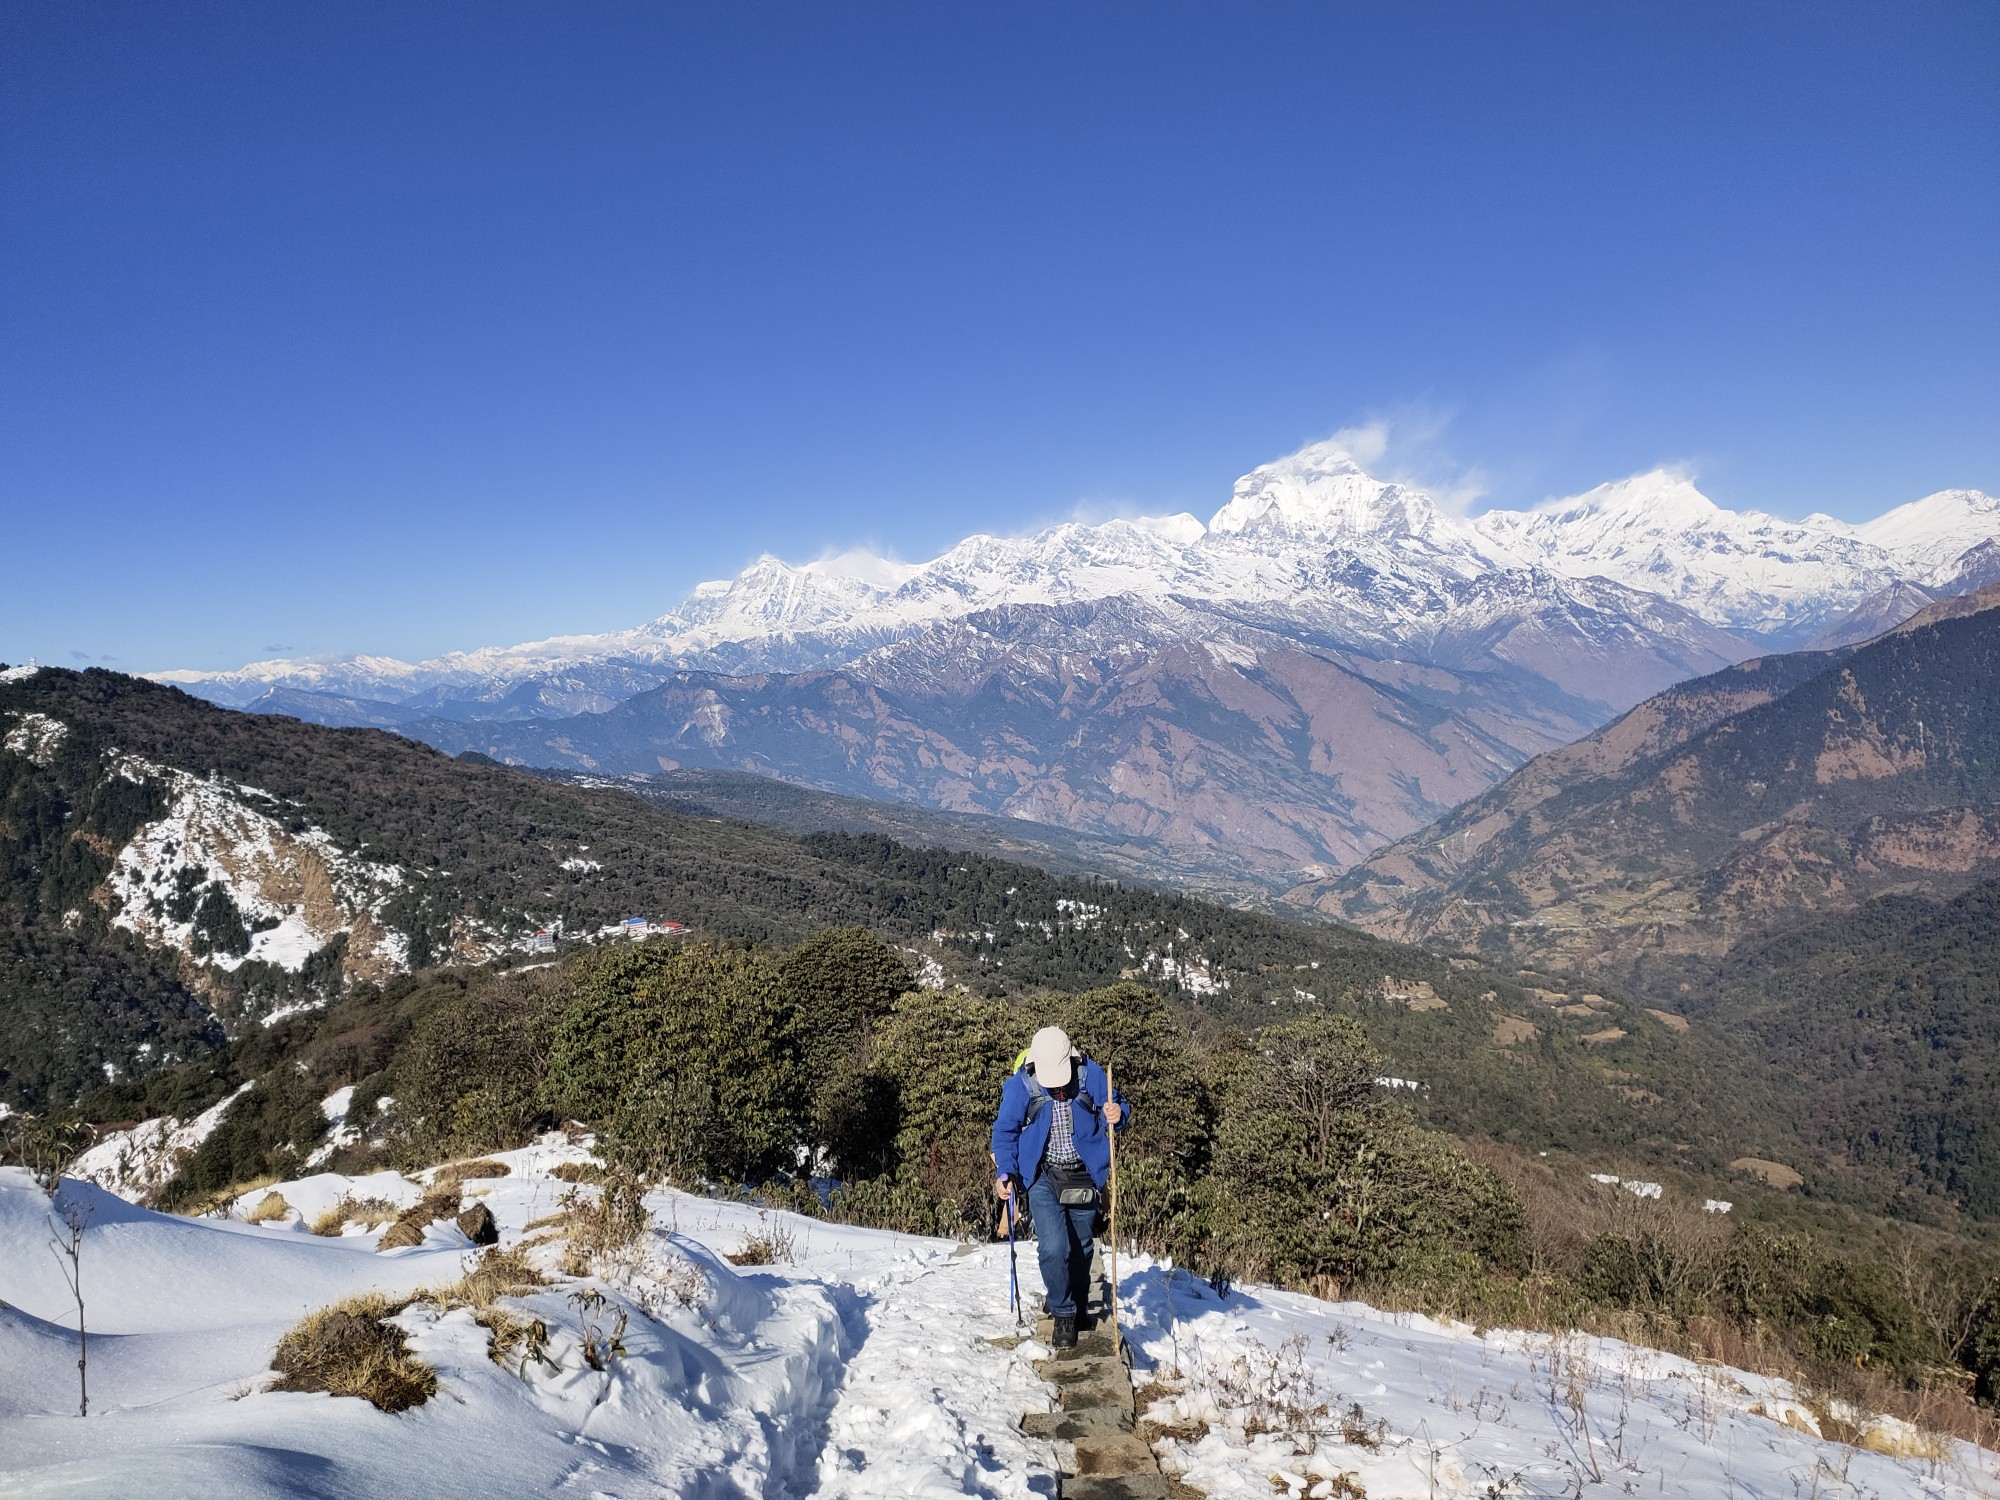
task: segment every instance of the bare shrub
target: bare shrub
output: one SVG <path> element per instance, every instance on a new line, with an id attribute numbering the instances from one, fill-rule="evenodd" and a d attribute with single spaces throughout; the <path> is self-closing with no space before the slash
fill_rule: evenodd
<path id="1" fill-rule="evenodd" d="M 1888 1265 L 1898 1289 L 1916 1310 L 1922 1325 L 1952 1361 L 1960 1360 L 1973 1336 L 1985 1300 L 1997 1287 L 1991 1269 L 1960 1253 L 1954 1253 L 1906 1231 L 1889 1253 Z"/>
<path id="2" fill-rule="evenodd" d="M 778 1262 L 791 1263 L 795 1254 L 795 1235 L 789 1227 L 780 1223 L 772 1223 L 766 1217 L 758 1233 L 749 1237 L 738 1251 L 726 1257 L 737 1266 L 769 1265 Z"/>
<path id="3" fill-rule="evenodd" d="M 1297 1453 L 1315 1453 L 1322 1442 L 1340 1435 L 1343 1417 L 1334 1410 L 1338 1397 L 1322 1394 L 1308 1355 L 1304 1335 L 1294 1335 L 1275 1351 L 1259 1344 L 1208 1377 L 1212 1397 L 1219 1408 L 1240 1411 L 1245 1437 L 1272 1434 L 1288 1440 Z"/>
<path id="4" fill-rule="evenodd" d="M 628 1316 L 624 1308 L 612 1302 L 596 1288 L 583 1288 L 570 1294 L 570 1300 L 578 1309 L 583 1341 L 582 1358 L 593 1370 L 607 1370 L 611 1360 L 628 1356 L 621 1338 L 627 1327 Z"/>
<path id="5" fill-rule="evenodd" d="M 271 1388 L 284 1391 L 318 1392 L 363 1398 L 384 1412 L 397 1412 L 422 1404 L 438 1389 L 435 1372 L 407 1352 L 404 1333 L 385 1321 L 406 1305 L 371 1291 L 308 1314 L 281 1338 L 271 1364 L 282 1376 Z"/>
<path id="6" fill-rule="evenodd" d="M 644 1234 L 650 1219 L 644 1204 L 645 1183 L 623 1172 L 612 1174 L 596 1194 L 574 1187 L 559 1200 L 565 1216 L 567 1245 L 562 1266 L 566 1274 L 581 1276 L 594 1274 L 608 1261 L 626 1259 Z"/>

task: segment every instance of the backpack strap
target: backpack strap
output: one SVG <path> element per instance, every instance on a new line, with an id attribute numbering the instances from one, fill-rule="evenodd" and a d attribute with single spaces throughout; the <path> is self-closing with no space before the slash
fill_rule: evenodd
<path id="1" fill-rule="evenodd" d="M 1041 1085 L 1032 1072 L 1023 1069 L 1020 1076 L 1024 1079 L 1029 1095 L 1029 1102 L 1023 1124 L 1024 1129 L 1035 1121 L 1041 1112 L 1048 1105 L 1049 1096 L 1045 1088 Z"/>

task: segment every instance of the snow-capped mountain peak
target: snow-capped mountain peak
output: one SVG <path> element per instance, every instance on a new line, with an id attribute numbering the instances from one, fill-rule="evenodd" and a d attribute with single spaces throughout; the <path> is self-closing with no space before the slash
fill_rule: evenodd
<path id="1" fill-rule="evenodd" d="M 1752 510 L 1734 511 L 1715 504 L 1679 469 L 1659 468 L 1523 511 L 1492 511 L 1476 519 L 1474 527 L 1504 558 L 1579 578 L 1599 575 L 1669 599 L 1720 626 L 1766 636 L 1797 631 L 1806 623 L 1828 619 L 1897 579 L 1897 559 L 1858 536 L 1855 529 L 1821 516 L 1793 522 Z"/>
<path id="2" fill-rule="evenodd" d="M 1962 553 L 2000 534 L 2000 499 L 1974 489 L 1947 489 L 1897 507 L 1854 529 L 1857 535 L 1926 574 L 1947 575 L 1953 571 Z"/>
<path id="3" fill-rule="evenodd" d="M 1210 534 L 1324 539 L 1330 541 L 1410 536 L 1430 540 L 1448 524 L 1430 497 L 1421 490 L 1378 479 L 1366 472 L 1346 448 L 1328 440 L 1256 469 L 1236 482 L 1231 500 L 1217 511 L 1209 524 Z"/>
<path id="4" fill-rule="evenodd" d="M 800 571 L 859 582 L 883 591 L 897 588 L 921 571 L 922 565 L 900 562 L 865 549 L 855 548 L 805 564 Z"/>
<path id="5" fill-rule="evenodd" d="M 1574 524 L 1591 520 L 1642 528 L 1652 531 L 1693 528 L 1713 524 L 1725 512 L 1697 488 L 1691 476 L 1680 469 L 1661 467 L 1597 486 L 1581 495 L 1548 501 L 1534 508 L 1534 514 L 1555 517 Z"/>

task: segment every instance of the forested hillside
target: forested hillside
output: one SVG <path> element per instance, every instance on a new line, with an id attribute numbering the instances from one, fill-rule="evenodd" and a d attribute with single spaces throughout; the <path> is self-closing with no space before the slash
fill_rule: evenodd
<path id="1" fill-rule="evenodd" d="M 899 946 L 926 982 L 990 996 L 1138 981 L 1216 1014 L 1260 1018 L 1334 1006 L 1361 1016 L 1398 1075 L 1420 1084 L 1419 1110 L 1442 1125 L 1521 1142 L 1669 1152 L 1683 1145 L 1713 1164 L 1745 1151 L 1785 1152 L 1736 1092 L 1708 1086 L 1719 1059 L 1631 1005 L 1524 984 L 1329 924 L 1308 925 L 963 853 L 913 849 L 882 837 L 784 831 L 676 812 L 617 789 L 559 784 L 522 771 L 458 760 L 391 734 L 225 711 L 174 690 L 112 673 L 45 671 L 0 685 L 8 949 L 0 1023 L 0 1096 L 20 1109 L 73 1099 L 90 1082 L 148 1071 L 285 1011 L 440 962 L 518 961 L 524 935 L 544 926 L 584 935 L 632 913 L 685 922 L 699 935 L 744 942 L 793 942 L 822 927 L 861 925 Z M 269 944 L 296 926 L 301 936 L 289 951 Z M 69 974 L 59 994 L 46 981 L 54 968 Z"/>
<path id="2" fill-rule="evenodd" d="M 671 771 L 614 777 L 546 769 L 538 774 L 580 785 L 614 785 L 667 807 L 699 815 L 745 821 L 799 833 L 834 832 L 883 835 L 908 846 L 976 849 L 997 858 L 1031 864 L 1055 874 L 1107 876 L 1124 883 L 1181 891 L 1232 906 L 1273 910 L 1285 885 L 1245 863 L 1232 863 L 1226 851 L 1208 850 L 1195 860 L 1175 846 L 1134 836 L 1102 837 L 1019 818 L 942 811 L 909 803 L 887 802 L 826 792 L 769 776 L 737 771 L 685 767 Z"/>
<path id="3" fill-rule="evenodd" d="M 1806 1149 L 1849 1164 L 1854 1187 L 1872 1202 L 1894 1204 L 1932 1195 L 1983 1219 L 2000 1218 L 2000 881 L 1987 881 L 1949 903 L 1898 896 L 1764 940 L 1742 943 L 1721 961 L 1663 962 L 1642 971 L 1638 980 L 1649 988 L 1678 993 L 1694 1022 L 1729 1035 L 1768 1065 L 1774 1098 L 1790 1109 Z"/>

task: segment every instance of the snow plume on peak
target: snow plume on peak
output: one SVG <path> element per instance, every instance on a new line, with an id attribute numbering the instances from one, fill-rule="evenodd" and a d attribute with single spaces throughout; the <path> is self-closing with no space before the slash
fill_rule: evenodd
<path id="1" fill-rule="evenodd" d="M 832 578 L 848 579 L 885 592 L 900 586 L 920 571 L 920 565 L 903 563 L 862 548 L 856 548 L 826 556 L 804 565 L 802 571 Z"/>
<path id="2" fill-rule="evenodd" d="M 1210 521 L 1210 533 L 1219 535 L 1268 533 L 1328 540 L 1387 537 L 1413 537 L 1430 540 L 1453 525 L 1424 490 L 1373 478 L 1342 442 L 1332 439 L 1306 447 L 1281 460 L 1261 466 L 1236 481 L 1232 498 Z"/>
<path id="3" fill-rule="evenodd" d="M 1207 529 L 1199 519 L 1185 511 L 1165 516 L 1139 516 L 1130 518 L 1126 524 L 1176 545 L 1190 546 L 1199 541 L 1206 533 Z"/>

